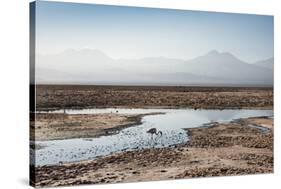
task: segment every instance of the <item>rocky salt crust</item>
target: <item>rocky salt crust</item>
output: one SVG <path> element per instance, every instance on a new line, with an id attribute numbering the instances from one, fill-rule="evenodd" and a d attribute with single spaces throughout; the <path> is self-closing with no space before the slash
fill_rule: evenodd
<path id="1" fill-rule="evenodd" d="M 131 182 L 170 179 L 175 179 L 197 177 L 219 176 L 249 174 L 269 173 L 273 173 L 273 120 L 265 117 L 263 118 L 254 118 L 239 120 L 234 122 L 221 124 L 215 123 L 203 128 L 199 128 L 185 129 L 192 138 L 189 142 L 171 147 L 156 149 L 147 149 L 128 152 L 122 152 L 92 160 L 53 166 L 44 166 L 35 168 L 36 176 L 36 186 L 58 186 L 82 184 Z M 257 128 L 247 126 L 256 121 L 269 124 L 270 131 L 266 133 Z"/>

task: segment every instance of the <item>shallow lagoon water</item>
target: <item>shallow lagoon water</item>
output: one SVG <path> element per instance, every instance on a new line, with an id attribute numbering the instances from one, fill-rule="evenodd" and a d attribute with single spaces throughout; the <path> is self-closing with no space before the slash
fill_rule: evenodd
<path id="1" fill-rule="evenodd" d="M 231 121 L 236 119 L 243 118 L 265 116 L 273 117 L 273 110 L 202 110 L 184 109 L 120 109 L 108 108 L 106 109 L 92 109 L 70 110 L 64 110 L 68 114 L 98 114 L 103 113 L 132 114 L 163 113 L 165 114 L 146 115 L 142 119 L 142 124 L 124 129 L 115 135 L 107 136 L 103 136 L 96 138 L 73 139 L 44 141 L 36 141 L 36 144 L 44 146 L 42 149 L 36 150 L 35 157 L 35 165 L 37 166 L 57 164 L 60 162 L 72 162 L 96 158 L 97 157 L 107 155 L 116 152 L 139 149 L 150 148 L 154 147 L 157 148 L 166 147 L 182 143 L 188 141 L 188 135 L 182 128 L 190 128 L 199 127 L 213 121 L 222 123 Z M 151 128 L 156 128 L 164 133 L 162 137 L 154 135 L 154 139 L 151 139 L 151 135 L 145 132 Z M 47 113 L 63 113 L 63 110 L 57 110 L 55 111 L 50 111 Z M 32 150 L 31 153 L 35 153 Z"/>

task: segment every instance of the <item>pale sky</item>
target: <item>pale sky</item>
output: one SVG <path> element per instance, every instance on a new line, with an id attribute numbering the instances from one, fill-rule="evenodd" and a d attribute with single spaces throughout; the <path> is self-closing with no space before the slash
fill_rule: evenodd
<path id="1" fill-rule="evenodd" d="M 171 58 L 188 59 L 205 54 L 209 51 L 213 49 L 230 52 L 241 59 L 249 63 L 268 58 L 273 57 L 273 16 L 241 14 L 231 14 L 180 10 L 158 9 L 114 6 L 70 3 L 37 1 L 36 12 L 36 52 L 40 54 L 58 53 L 68 49 L 80 49 L 87 48 L 100 50 L 112 58 L 132 58 L 155 57 L 163 56 Z"/>

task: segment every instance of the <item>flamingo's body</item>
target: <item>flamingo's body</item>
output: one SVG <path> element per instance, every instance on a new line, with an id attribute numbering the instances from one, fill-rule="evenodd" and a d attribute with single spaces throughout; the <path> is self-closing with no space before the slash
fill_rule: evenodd
<path id="1" fill-rule="evenodd" d="M 148 130 L 147 133 L 151 134 L 151 139 L 153 139 L 153 136 L 154 134 L 158 136 L 160 133 L 160 138 L 162 135 L 162 131 L 161 131 L 158 130 L 158 133 L 156 128 L 152 128 Z"/>

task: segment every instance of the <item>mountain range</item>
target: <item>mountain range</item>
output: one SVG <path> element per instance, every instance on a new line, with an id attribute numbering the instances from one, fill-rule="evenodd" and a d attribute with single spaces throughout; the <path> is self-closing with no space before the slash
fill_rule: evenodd
<path id="1" fill-rule="evenodd" d="M 41 84 L 102 84 L 135 85 L 185 85 L 214 86 L 230 86 L 234 85 L 243 86 L 273 86 L 273 70 L 274 58 L 264 60 L 251 64 L 241 60 L 228 52 L 220 52 L 213 50 L 203 55 L 190 60 L 174 59 L 162 57 L 151 57 L 139 59 L 113 59 L 101 51 L 89 49 L 77 50 L 69 49 L 57 54 L 45 55 L 36 55 L 36 83 Z"/>
<path id="2" fill-rule="evenodd" d="M 268 59 L 267 59 L 256 62 L 255 65 L 259 66 L 264 68 L 273 69 L 274 65 L 274 58 L 273 57 Z"/>

